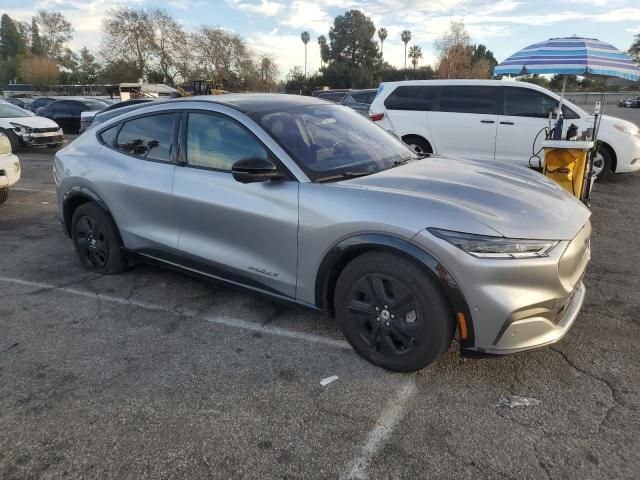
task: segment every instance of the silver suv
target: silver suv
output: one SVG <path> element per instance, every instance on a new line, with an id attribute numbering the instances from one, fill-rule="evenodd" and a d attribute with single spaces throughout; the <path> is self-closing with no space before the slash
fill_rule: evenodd
<path id="1" fill-rule="evenodd" d="M 402 142 L 348 108 L 309 97 L 247 94 L 183 99 L 144 106 L 114 118 L 83 135 L 56 154 L 54 172 L 57 187 L 59 215 L 83 265 L 92 271 L 111 275 L 123 271 L 135 260 L 151 261 L 240 286 L 324 312 L 336 318 L 350 344 L 367 360 L 393 371 L 413 371 L 428 365 L 448 348 L 457 330 L 461 350 L 501 354 L 516 352 L 555 342 L 567 332 L 577 316 L 586 292 L 581 280 L 589 259 L 590 211 L 542 175 L 522 167 L 433 156 L 419 157 Z"/>

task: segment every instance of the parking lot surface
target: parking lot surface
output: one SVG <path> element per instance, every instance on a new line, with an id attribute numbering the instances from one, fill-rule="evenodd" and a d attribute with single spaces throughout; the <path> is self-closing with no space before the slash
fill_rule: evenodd
<path id="1" fill-rule="evenodd" d="M 51 150 L 19 151 L 24 175 L 0 213 L 0 478 L 367 478 L 376 479 L 429 478 L 551 478 L 640 478 L 640 348 L 640 252 L 638 248 L 640 175 L 622 175 L 594 187 L 592 261 L 586 276 L 587 298 L 583 311 L 569 334 L 554 346 L 512 356 L 486 359 L 461 359 L 454 345 L 438 364 L 415 374 L 392 374 L 368 364 L 348 347 L 333 323 L 323 317 L 219 284 L 140 264 L 119 276 L 99 276 L 82 270 L 56 216 Z M 529 406 L 499 406 L 501 396 L 530 398 Z M 626 118 L 640 120 L 640 110 L 622 112 Z M 339 378 L 323 387 L 319 381 L 334 374 Z"/>

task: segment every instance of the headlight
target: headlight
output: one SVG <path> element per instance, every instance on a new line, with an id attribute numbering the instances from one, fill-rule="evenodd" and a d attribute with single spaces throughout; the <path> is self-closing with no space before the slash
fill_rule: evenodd
<path id="1" fill-rule="evenodd" d="M 429 228 L 428 231 L 439 238 L 443 239 L 467 253 L 478 258 L 527 258 L 546 257 L 549 253 L 559 242 L 550 240 L 533 240 L 477 235 L 433 228 Z"/>
<path id="2" fill-rule="evenodd" d="M 17 130 L 19 130 L 25 133 L 31 133 L 33 129 L 30 127 L 16 123 L 10 122 L 11 125 Z"/>
<path id="3" fill-rule="evenodd" d="M 637 135 L 639 131 L 637 127 L 634 127 L 626 125 L 613 124 L 613 127 L 619 131 L 626 134 L 631 135 Z"/>

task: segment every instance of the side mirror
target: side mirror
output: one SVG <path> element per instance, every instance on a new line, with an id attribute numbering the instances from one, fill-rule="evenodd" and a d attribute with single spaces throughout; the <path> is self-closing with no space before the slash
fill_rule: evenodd
<path id="1" fill-rule="evenodd" d="M 284 178 L 278 170 L 274 163 L 266 159 L 252 157 L 236 161 L 232 167 L 232 173 L 235 180 L 242 183 L 264 182 L 270 180 L 274 180 Z"/>

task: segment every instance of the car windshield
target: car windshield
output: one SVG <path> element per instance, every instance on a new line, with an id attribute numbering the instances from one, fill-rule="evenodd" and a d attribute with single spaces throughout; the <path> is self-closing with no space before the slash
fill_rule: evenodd
<path id="1" fill-rule="evenodd" d="M 0 104 L 0 118 L 11 118 L 26 117 L 33 116 L 33 113 L 30 112 L 11 104 Z"/>
<path id="2" fill-rule="evenodd" d="M 350 109 L 342 106 L 326 104 L 301 106 L 266 112 L 257 112 L 251 116 L 290 154 L 313 181 L 318 181 L 345 178 L 375 173 L 417 157 L 415 153 L 404 144 L 367 119 Z"/>

